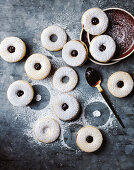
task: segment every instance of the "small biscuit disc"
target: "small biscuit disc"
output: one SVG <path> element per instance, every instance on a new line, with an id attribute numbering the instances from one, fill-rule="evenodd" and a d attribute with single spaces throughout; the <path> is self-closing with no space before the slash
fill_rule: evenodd
<path id="1" fill-rule="evenodd" d="M 21 60 L 25 55 L 26 51 L 26 46 L 25 44 L 20 38 L 16 37 L 8 37 L 6 38 L 1 42 L 0 47 L 0 55 L 5 61 L 10 62 L 17 62 Z"/>
<path id="2" fill-rule="evenodd" d="M 76 98 L 71 95 L 65 94 L 63 94 L 57 97 L 56 98 L 53 104 L 53 106 L 55 113 L 59 118 L 60 119 L 64 121 L 71 120 L 73 120 L 78 115 L 80 107 L 78 102 Z"/>
<path id="3" fill-rule="evenodd" d="M 55 73 L 53 77 L 53 84 L 56 89 L 62 92 L 68 92 L 74 89 L 76 86 L 78 82 L 78 76 L 76 72 L 76 71 L 69 67 L 67 67 L 63 66 L 65 67 L 60 67 Z M 68 77 L 68 82 L 64 82 L 63 79 L 65 78 Z"/>
<path id="4" fill-rule="evenodd" d="M 38 120 L 36 124 L 35 123 L 34 131 L 36 138 L 40 141 L 45 143 L 49 143 L 53 142 L 59 137 L 60 133 L 60 126 L 58 122 L 52 118 L 46 117 L 43 118 Z"/>
<path id="5" fill-rule="evenodd" d="M 108 91 L 109 89 L 110 93 L 116 97 L 120 98 L 125 97 L 129 94 L 130 94 L 133 89 L 134 83 L 132 78 L 127 72 L 119 71 L 120 72 L 116 72 L 111 75 L 108 80 L 107 87 L 108 85 Z"/>
<path id="6" fill-rule="evenodd" d="M 116 50 L 116 46 L 115 42 L 110 36 L 106 35 L 102 35 L 98 36 L 95 36 L 97 37 L 93 38 L 90 44 L 90 45 L 89 49 L 91 54 L 94 59 L 100 62 L 106 62 L 110 60 L 113 56 Z"/>
<path id="7" fill-rule="evenodd" d="M 31 85 L 27 81 L 19 80 L 14 82 L 13 82 L 9 87 L 7 91 L 7 95 L 8 99 L 12 105 L 17 106 L 25 106 L 29 104 L 32 100 L 34 95 L 34 91 Z"/>
<path id="8" fill-rule="evenodd" d="M 84 127 L 83 127 L 77 132 L 76 137 L 76 142 L 79 148 L 84 151 L 87 152 L 93 152 L 99 149 L 102 144 L 103 138 L 101 132 L 96 127 L 90 126 L 86 126 Z"/>
<path id="9" fill-rule="evenodd" d="M 76 40 L 72 40 L 68 42 L 67 42 L 64 46 L 62 50 L 62 57 L 63 59 L 68 65 L 73 66 L 79 66 L 83 65 L 83 63 L 87 60 L 88 56 L 88 50 L 86 46 L 83 42 Z"/>
<path id="10" fill-rule="evenodd" d="M 44 29 L 41 35 L 41 40 L 43 47 L 49 50 L 50 51 L 58 51 L 62 49 L 64 45 L 67 41 L 67 35 L 65 31 L 60 27 L 55 25 L 51 25 L 53 26 L 50 26 Z M 52 41 L 51 37 L 56 35 L 57 39 L 56 41 Z"/>
<path id="11" fill-rule="evenodd" d="M 49 74 L 51 70 L 51 64 L 48 58 L 44 55 L 37 53 L 35 54 L 34 54 L 29 57 L 28 58 L 26 61 L 25 65 L 25 69 L 26 73 L 28 76 L 29 77 L 32 79 L 37 80 L 41 80 L 47 77 Z"/>
<path id="12" fill-rule="evenodd" d="M 99 35 L 105 32 L 108 26 L 108 18 L 105 12 L 99 8 L 92 8 L 88 10 L 83 14 L 82 19 L 81 21 L 82 25 L 87 32 L 93 35 Z"/>

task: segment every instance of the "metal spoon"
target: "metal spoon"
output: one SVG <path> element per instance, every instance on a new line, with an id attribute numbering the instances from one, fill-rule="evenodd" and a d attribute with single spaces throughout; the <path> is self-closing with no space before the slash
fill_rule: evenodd
<path id="1" fill-rule="evenodd" d="M 125 128 L 124 124 L 123 123 L 119 117 L 116 113 L 113 107 L 106 96 L 105 95 L 105 94 L 100 84 L 101 84 L 101 77 L 99 73 L 100 72 L 98 72 L 94 69 L 90 67 L 89 66 L 86 70 L 85 75 L 87 81 L 89 85 L 93 87 L 97 87 L 97 88 L 102 95 L 109 107 L 110 108 L 117 119 L 122 127 Z"/>

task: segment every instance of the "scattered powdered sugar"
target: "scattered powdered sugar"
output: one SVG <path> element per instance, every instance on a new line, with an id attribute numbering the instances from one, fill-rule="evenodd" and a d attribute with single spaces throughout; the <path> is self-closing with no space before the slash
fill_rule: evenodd
<path id="1" fill-rule="evenodd" d="M 52 79 L 53 77 L 51 75 L 46 78 L 45 79 L 40 81 L 34 80 L 30 83 L 33 85 L 41 85 L 45 86 L 48 90 L 50 94 L 50 101 L 49 103 L 44 109 L 40 110 L 34 110 L 29 107 L 30 106 L 24 107 L 20 107 L 16 109 L 16 107 L 13 107 L 14 113 L 16 114 L 15 117 L 16 121 L 19 119 L 25 122 L 26 126 L 22 129 L 24 135 L 28 136 L 28 138 L 29 142 L 33 145 L 38 145 L 45 146 L 45 148 L 50 145 L 53 147 L 58 146 L 62 148 L 66 148 L 70 150 L 74 150 L 73 148 L 67 145 L 64 139 L 64 137 L 65 133 L 70 126 L 74 124 L 82 125 L 83 126 L 88 125 L 92 125 L 92 122 L 90 122 L 86 119 L 84 115 L 84 111 L 87 105 L 93 102 L 100 101 L 107 105 L 103 98 L 102 97 L 99 93 L 92 95 L 87 95 L 82 88 L 78 86 L 72 91 L 68 93 L 72 95 L 77 98 L 80 103 L 82 109 L 80 117 L 77 120 L 69 122 L 65 122 L 58 119 L 58 117 L 54 114 L 53 107 L 53 102 L 57 96 L 61 94 L 62 93 L 55 89 L 52 83 Z M 38 141 L 34 134 L 33 129 L 37 120 L 46 116 L 53 118 L 58 122 L 59 122 L 61 129 L 61 133 L 59 139 L 53 143 L 49 144 L 45 144 Z M 77 23 L 76 22 L 73 26 L 73 20 L 74 16 L 77 17 L 76 20 L 79 21 L 79 16 L 75 15 L 75 12 L 71 11 L 69 12 L 65 10 L 63 14 L 61 15 L 60 13 L 56 13 L 53 18 L 50 22 L 59 23 L 60 26 L 65 29 L 71 39 L 75 39 L 79 37 L 79 34 L 81 27 L 75 25 L 79 24 Z M 41 44 L 39 39 L 38 34 L 36 35 L 35 35 L 33 40 L 37 45 L 40 52 L 51 58 L 50 61 L 54 70 L 56 70 L 60 67 L 66 65 L 62 58 L 60 57 L 55 57 L 54 53 L 50 52 L 43 48 L 37 44 Z M 116 121 L 110 109 L 110 116 L 107 122 L 102 126 L 97 127 L 99 128 L 108 131 L 109 127 L 113 127 L 115 126 L 114 122 Z M 41 97 L 39 94 L 36 97 L 36 101 L 40 101 Z M 24 74 L 22 78 L 24 79 L 28 79 L 26 75 Z M 44 28 L 51 24 L 45 23 Z M 44 17 L 43 15 L 41 18 L 38 18 L 42 21 Z M 32 27 L 28 27 L 28 29 L 32 29 Z M 30 77 L 28 81 L 31 81 Z M 76 150 L 77 153 L 80 150 Z M 38 27 L 40 26 L 39 24 Z"/>
<path id="2" fill-rule="evenodd" d="M 44 145 L 43 143 L 39 142 L 36 138 L 33 133 L 33 128 L 35 124 L 38 119 L 44 117 L 44 116 L 48 116 L 53 118 L 59 122 L 61 128 L 61 132 L 60 136 L 58 140 L 61 148 L 64 147 L 70 150 L 74 150 L 74 149 L 67 145 L 65 141 L 64 140 L 64 135 L 68 127 L 70 127 L 70 125 L 77 124 L 84 126 L 89 125 L 89 124 L 92 125 L 92 122 L 90 122 L 86 119 L 84 115 L 84 111 L 87 105 L 93 102 L 100 101 L 106 104 L 105 101 L 99 93 L 92 96 L 87 95 L 84 93 L 83 92 L 80 87 L 78 87 L 72 91 L 68 93 L 79 99 L 82 108 L 82 112 L 79 118 L 74 122 L 66 122 L 59 120 L 57 116 L 54 113 L 52 104 L 55 99 L 55 97 L 61 94 L 61 93 L 54 88 L 52 82 L 52 77 L 49 77 L 39 82 L 38 81 L 34 81 L 33 80 L 32 85 L 36 85 L 38 84 L 43 85 L 49 90 L 51 98 L 50 99 L 49 105 L 45 108 L 41 110 L 37 111 L 32 110 L 28 107 L 25 107 L 25 113 L 30 113 L 22 118 L 26 120 L 29 125 L 29 128 L 24 129 L 24 134 L 28 136 L 30 142 L 35 144 Z M 113 122 L 116 121 L 114 116 L 113 115 L 111 109 L 110 111 L 110 116 L 107 122 L 102 126 L 97 127 L 104 130 L 105 130 L 108 132 L 109 127 L 114 127 L 114 126 Z M 64 65 L 63 62 L 62 63 L 58 57 L 55 61 L 55 67 L 58 68 L 62 65 Z M 55 142 L 51 144 L 52 147 L 56 146 L 57 142 Z M 30 117 L 27 115 L 31 114 Z"/>
<path id="3" fill-rule="evenodd" d="M 96 117 L 97 117 L 101 116 L 101 112 L 99 110 L 95 110 L 93 113 L 93 116 Z"/>

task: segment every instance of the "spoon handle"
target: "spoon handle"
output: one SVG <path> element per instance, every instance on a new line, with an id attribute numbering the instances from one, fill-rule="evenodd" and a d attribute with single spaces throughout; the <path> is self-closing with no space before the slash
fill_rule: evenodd
<path id="1" fill-rule="evenodd" d="M 125 127 L 122 121 L 115 111 L 115 110 L 110 102 L 108 98 L 104 92 L 104 91 L 101 87 L 99 83 L 98 85 L 96 85 L 97 88 L 106 102 L 108 105 L 110 109 L 110 111 L 111 109 L 113 113 L 119 122 L 122 127 L 125 128 Z"/>
<path id="2" fill-rule="evenodd" d="M 102 86 L 101 88 L 100 83 L 96 85 L 96 86 L 100 93 L 104 92 L 103 91 Z"/>

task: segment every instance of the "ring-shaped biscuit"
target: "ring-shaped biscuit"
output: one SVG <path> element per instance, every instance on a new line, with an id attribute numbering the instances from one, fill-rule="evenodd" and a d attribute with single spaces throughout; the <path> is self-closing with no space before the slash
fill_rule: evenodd
<path id="1" fill-rule="evenodd" d="M 26 46 L 25 44 L 20 38 L 16 37 L 8 37 L 6 38 L 1 42 L 0 47 L 0 55 L 5 61 L 10 62 L 17 62 L 21 60 L 25 55 L 26 51 Z"/>
<path id="2" fill-rule="evenodd" d="M 27 59 L 24 67 L 27 75 L 32 79 L 37 80 L 41 80 L 47 77 L 49 74 L 51 70 L 51 64 L 48 58 L 44 55 L 37 53 L 35 54 L 33 54 Z"/>
<path id="3" fill-rule="evenodd" d="M 67 67 L 63 66 L 65 67 L 60 67 L 55 73 L 53 77 L 53 84 L 56 89 L 62 92 L 68 92 L 74 89 L 76 86 L 78 82 L 78 76 L 76 72 L 76 71 L 69 67 Z M 68 78 L 68 81 L 66 82 L 64 82 L 64 78 Z"/>
<path id="4" fill-rule="evenodd" d="M 93 152 L 99 149 L 102 144 L 103 138 L 103 137 L 100 131 L 96 127 L 90 126 L 87 126 L 83 127 L 77 132 L 76 137 L 76 142 L 79 148 L 84 151 L 87 152 Z"/>
<path id="5" fill-rule="evenodd" d="M 59 137 L 60 133 L 60 126 L 58 122 L 52 118 L 46 117 L 39 119 L 36 123 L 34 127 L 34 133 L 36 137 L 40 142 L 49 143 L 53 142 Z"/>
<path id="6" fill-rule="evenodd" d="M 50 51 L 58 51 L 62 49 L 64 45 L 67 41 L 67 35 L 65 31 L 60 27 L 56 25 L 51 25 L 53 26 L 50 26 L 44 29 L 41 35 L 41 40 L 43 47 Z M 53 40 L 53 36 L 57 38 L 56 40 Z"/>

